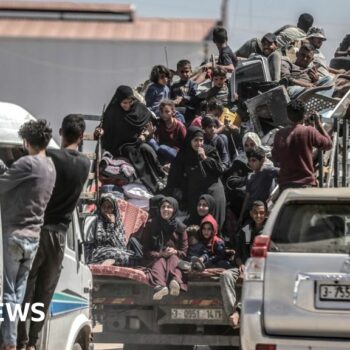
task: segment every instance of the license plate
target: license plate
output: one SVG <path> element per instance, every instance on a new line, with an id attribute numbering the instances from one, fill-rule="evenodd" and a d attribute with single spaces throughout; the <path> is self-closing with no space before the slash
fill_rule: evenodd
<path id="1" fill-rule="evenodd" d="M 338 285 L 334 284 L 332 285 L 320 285 L 319 288 L 319 297 L 321 301 L 327 301 L 325 300 L 334 301 L 350 301 L 350 285 Z"/>
<path id="2" fill-rule="evenodd" d="M 182 309 L 174 308 L 172 309 L 171 310 L 171 319 L 176 320 L 222 320 L 223 318 L 223 311 L 220 309 Z"/>

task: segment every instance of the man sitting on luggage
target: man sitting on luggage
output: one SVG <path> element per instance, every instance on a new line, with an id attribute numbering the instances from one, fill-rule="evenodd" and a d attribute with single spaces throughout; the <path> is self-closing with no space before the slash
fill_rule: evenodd
<path id="1" fill-rule="evenodd" d="M 328 86 L 333 85 L 333 78 L 328 76 L 320 78 L 316 68 L 313 64 L 315 49 L 310 43 L 304 43 L 296 55 L 296 60 L 294 64 L 286 57 L 282 57 L 281 77 L 287 79 L 289 85 L 287 89 L 288 93 L 291 98 L 296 98 L 308 88 L 312 88 L 320 86 Z M 334 88 L 333 87 L 325 91 L 319 92 L 326 96 L 332 96 Z"/>

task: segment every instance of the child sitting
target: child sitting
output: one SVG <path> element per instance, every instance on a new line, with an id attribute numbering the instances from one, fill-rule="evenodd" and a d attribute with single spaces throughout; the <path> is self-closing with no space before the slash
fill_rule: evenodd
<path id="1" fill-rule="evenodd" d="M 158 128 L 155 135 L 155 139 L 153 138 L 148 142 L 157 153 L 160 162 L 163 164 L 171 163 L 175 158 L 179 149 L 181 148 L 184 142 L 186 134 L 186 128 L 180 121 L 176 119 L 176 115 L 175 106 L 174 102 L 170 100 L 166 100 L 161 102 L 159 107 L 160 115 L 160 119 Z"/>
<path id="2" fill-rule="evenodd" d="M 250 257 L 251 246 L 256 236 L 260 235 L 266 221 L 266 208 L 263 202 L 259 201 L 254 202 L 250 211 L 250 220 L 238 233 L 235 238 L 235 247 L 236 251 L 234 261 L 236 267 L 225 271 L 220 276 L 220 284 L 222 297 L 225 313 L 228 315 L 230 324 L 234 327 L 238 325 L 240 317 L 240 309 L 237 303 L 236 292 L 236 283 L 239 277 L 242 277 L 245 269 L 246 260 Z"/>
<path id="3" fill-rule="evenodd" d="M 209 253 L 202 256 L 197 257 L 196 259 L 192 259 L 192 263 L 202 262 L 206 268 L 218 267 L 221 268 L 229 268 L 231 267 L 230 263 L 226 257 L 225 244 L 223 240 L 218 236 L 218 225 L 216 221 L 213 216 L 209 214 L 203 218 L 200 227 L 199 232 L 199 236 L 200 242 L 204 243 L 204 244 L 208 252 Z"/>
<path id="4" fill-rule="evenodd" d="M 224 106 L 228 105 L 230 101 L 230 96 L 229 89 L 227 84 L 226 73 L 217 69 L 214 69 L 212 75 L 212 87 L 208 90 L 202 92 L 197 95 L 195 99 L 197 106 L 203 100 L 209 101 L 215 98 L 220 101 L 221 101 Z"/>
<path id="5" fill-rule="evenodd" d="M 145 97 L 146 102 L 146 106 L 158 116 L 159 110 L 159 106 L 162 100 L 169 99 L 170 94 L 170 90 L 168 85 L 170 78 L 170 72 L 165 66 L 161 65 L 156 65 L 158 66 L 154 66 L 151 72 L 150 79 L 152 83 L 148 88 Z"/>
<path id="6" fill-rule="evenodd" d="M 177 64 L 177 74 L 180 78 L 180 81 L 173 84 L 170 89 L 170 95 L 172 100 L 174 100 L 176 107 L 183 107 L 183 110 L 180 110 L 180 112 L 187 112 L 186 114 L 194 115 L 194 107 L 191 103 L 197 92 L 197 84 L 193 81 L 190 78 L 192 71 L 191 65 L 190 61 L 183 59 L 185 60 L 180 60 Z"/>
<path id="7" fill-rule="evenodd" d="M 252 204 L 256 201 L 261 201 L 265 204 L 269 198 L 272 191 L 275 186 L 275 180 L 279 173 L 279 169 L 272 166 L 265 165 L 266 155 L 265 157 L 265 152 L 262 148 L 258 147 L 251 148 L 247 152 L 248 165 L 252 170 L 253 172 L 248 179 L 246 187 L 247 195 L 247 204 L 246 208 L 251 210 Z"/>
<path id="8" fill-rule="evenodd" d="M 217 135 L 217 125 L 214 119 L 208 116 L 203 117 L 201 122 L 204 133 L 204 144 L 210 145 L 216 148 L 216 149 L 226 170 L 230 165 L 230 159 L 228 151 L 226 146 L 225 141 L 222 137 L 224 135 Z"/>
<path id="9" fill-rule="evenodd" d="M 235 112 L 231 112 L 228 108 L 224 107 L 223 103 L 219 100 L 214 98 L 209 101 L 208 106 L 208 113 L 212 114 L 213 115 L 219 120 L 222 125 L 229 126 L 233 125 L 239 128 L 241 124 L 241 120 L 240 116 L 236 113 Z"/>

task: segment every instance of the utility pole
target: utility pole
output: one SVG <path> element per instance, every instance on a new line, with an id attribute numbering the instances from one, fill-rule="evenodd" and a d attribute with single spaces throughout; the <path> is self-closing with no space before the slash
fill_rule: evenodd
<path id="1" fill-rule="evenodd" d="M 221 25 L 228 30 L 229 20 L 228 22 L 229 10 L 229 0 L 222 0 L 221 5 L 221 16 L 220 21 L 221 19 Z"/>

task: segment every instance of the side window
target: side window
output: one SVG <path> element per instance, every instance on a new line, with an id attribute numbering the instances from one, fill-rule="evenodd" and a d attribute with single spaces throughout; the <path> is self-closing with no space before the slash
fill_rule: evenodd
<path id="1" fill-rule="evenodd" d="M 67 244 L 68 248 L 69 248 L 74 251 L 75 249 L 75 234 L 74 229 L 73 222 L 71 222 L 68 229 L 67 234 Z"/>

